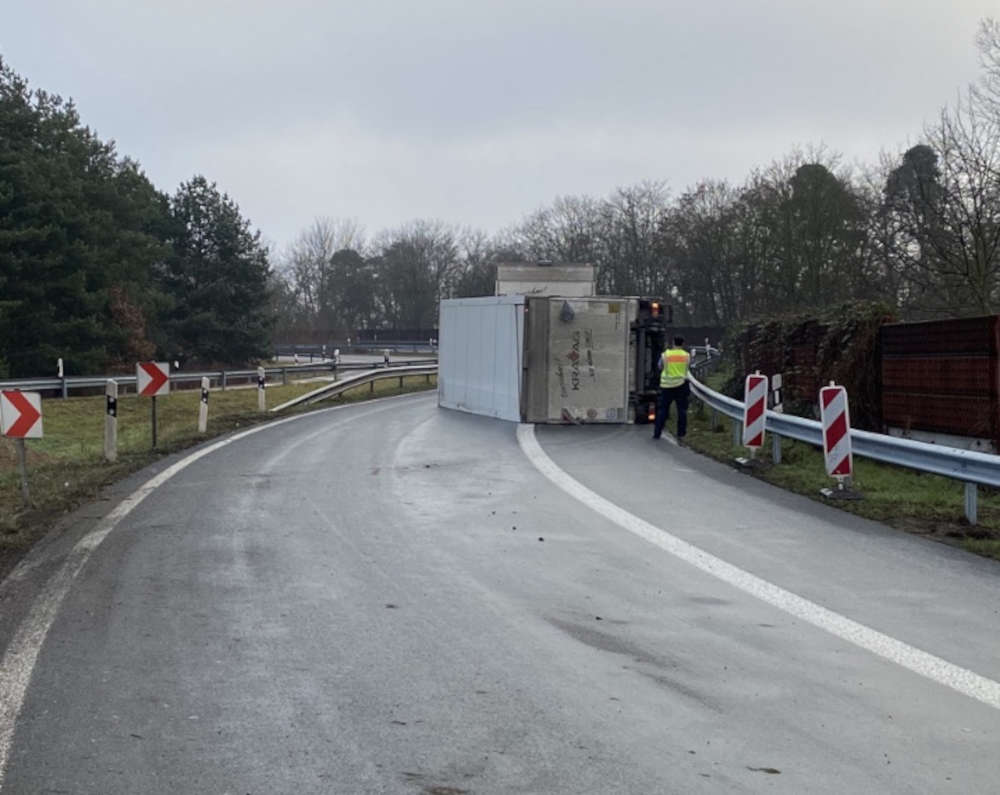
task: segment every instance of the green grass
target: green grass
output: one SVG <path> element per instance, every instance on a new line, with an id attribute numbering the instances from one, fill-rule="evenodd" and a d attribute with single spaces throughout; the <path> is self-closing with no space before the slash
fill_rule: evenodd
<path id="1" fill-rule="evenodd" d="M 964 517 L 964 484 L 955 480 L 882 463 L 855 456 L 853 486 L 864 497 L 857 501 L 828 500 L 820 495 L 820 489 L 834 486 L 835 480 L 826 475 L 821 451 L 805 443 L 781 439 L 782 464 L 772 464 L 773 435 L 768 434 L 756 458 L 762 463 L 751 474 L 779 487 L 798 493 L 858 515 L 883 522 L 899 529 L 963 547 L 974 553 L 1000 559 L 1000 493 L 984 488 L 979 488 L 978 525 L 970 527 Z M 700 409 L 700 402 L 692 398 L 687 439 L 691 448 L 723 462 L 732 463 L 737 456 L 747 456 L 747 448 L 733 445 L 732 419 L 718 415 L 718 429 L 712 430 L 709 408 Z M 708 380 L 716 390 L 725 377 L 721 373 Z"/>
<path id="2" fill-rule="evenodd" d="M 53 526 L 61 514 L 97 497 L 101 488 L 155 461 L 162 456 L 243 427 L 274 419 L 280 415 L 258 413 L 256 388 L 235 388 L 210 392 L 208 430 L 202 435 L 197 429 L 200 390 L 177 391 L 157 399 L 157 450 L 151 448 L 151 400 L 130 395 L 118 398 L 118 461 L 109 464 L 103 457 L 105 402 L 104 395 L 43 400 L 44 438 L 26 441 L 31 505 L 26 506 L 22 500 L 15 442 L 0 436 L 0 578 L 33 543 Z M 281 416 L 348 402 L 432 388 L 436 383 L 435 376 L 405 376 L 402 391 L 396 378 L 375 382 L 373 393 L 368 383 L 311 407 L 296 407 L 281 412 Z M 321 383 L 293 383 L 267 387 L 267 406 L 272 407 L 317 388 Z"/>

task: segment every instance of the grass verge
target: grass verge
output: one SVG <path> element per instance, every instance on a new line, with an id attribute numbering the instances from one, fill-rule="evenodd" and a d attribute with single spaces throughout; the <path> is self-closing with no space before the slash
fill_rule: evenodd
<path id="1" fill-rule="evenodd" d="M 158 449 L 151 449 L 151 400 L 130 395 L 118 398 L 118 460 L 112 464 L 103 459 L 105 400 L 104 395 L 43 400 L 44 438 L 26 441 L 31 505 L 24 505 L 21 493 L 15 442 L 0 436 L 0 579 L 63 514 L 97 497 L 101 488 L 136 471 L 166 455 L 241 428 L 292 414 L 344 403 L 429 389 L 436 385 L 436 376 L 405 376 L 401 390 L 397 379 L 374 382 L 374 392 L 368 383 L 310 407 L 294 407 L 278 415 L 258 413 L 256 389 L 237 388 L 210 393 L 208 431 L 202 435 L 197 429 L 200 390 L 176 391 L 157 400 Z M 267 406 L 274 406 L 317 388 L 320 383 L 293 383 L 267 387 Z"/>
<path id="2" fill-rule="evenodd" d="M 853 485 L 864 497 L 856 501 L 829 500 L 820 495 L 820 489 L 834 485 L 834 480 L 826 475 L 821 451 L 807 444 L 783 438 L 781 442 L 782 464 L 772 464 L 773 435 L 767 434 L 764 447 L 757 454 L 760 465 L 748 473 L 775 485 L 861 516 L 885 523 L 895 528 L 961 547 L 980 555 L 1000 559 L 1000 492 L 979 487 L 978 524 L 970 527 L 964 516 L 964 484 L 955 480 L 861 458 L 855 456 Z M 745 447 L 733 445 L 731 419 L 719 415 L 717 430 L 712 429 L 709 409 L 692 398 L 687 438 L 690 448 L 723 462 L 735 464 L 734 458 L 748 454 Z"/>

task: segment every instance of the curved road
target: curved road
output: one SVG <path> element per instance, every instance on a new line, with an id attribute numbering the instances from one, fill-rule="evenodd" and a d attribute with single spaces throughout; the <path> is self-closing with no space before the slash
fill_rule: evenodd
<path id="1" fill-rule="evenodd" d="M 698 568 L 587 504 L 544 476 L 526 455 L 531 437 L 511 424 L 439 409 L 427 394 L 316 412 L 214 448 L 148 493 L 90 553 L 106 504 L 84 511 L 64 539 L 50 542 L 0 588 L 0 640 L 9 646 L 0 691 L 7 701 L 5 793 L 759 793 L 994 793 L 1000 781 L 1000 709 L 989 701 L 1000 678 L 1000 606 L 997 564 L 854 518 L 769 487 L 630 426 L 538 427 L 534 438 L 559 471 L 635 519 L 726 563 Z M 43 640 L 30 618 L 73 559 L 88 554 L 35 657 L 10 652 Z M 839 636 L 784 608 L 796 598 L 849 627 Z M 939 680 L 915 673 L 906 652 L 911 647 L 941 659 L 945 669 Z M 977 676 L 987 696 L 972 698 L 954 687 L 955 670 Z M 851 620 L 876 635 L 886 654 L 859 647 Z M 745 576 L 777 593 L 764 602 L 739 584 Z"/>

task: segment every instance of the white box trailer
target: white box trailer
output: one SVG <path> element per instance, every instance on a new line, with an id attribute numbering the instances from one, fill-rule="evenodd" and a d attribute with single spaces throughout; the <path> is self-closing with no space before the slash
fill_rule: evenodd
<path id="1" fill-rule="evenodd" d="M 521 380 L 522 376 L 525 296 L 499 296 L 442 300 L 440 304 L 438 346 L 438 402 L 440 406 L 513 421 L 520 421 Z"/>
<path id="2" fill-rule="evenodd" d="M 649 362 L 651 356 L 644 346 L 658 346 L 662 340 L 654 335 L 635 333 L 642 302 L 639 298 L 526 296 L 517 295 L 443 300 L 440 307 L 438 397 L 440 406 L 513 421 L 544 423 L 631 423 L 637 387 L 636 362 Z M 637 381 L 640 393 L 649 379 L 645 372 Z M 643 346 L 643 355 L 637 356 L 637 345 Z"/>

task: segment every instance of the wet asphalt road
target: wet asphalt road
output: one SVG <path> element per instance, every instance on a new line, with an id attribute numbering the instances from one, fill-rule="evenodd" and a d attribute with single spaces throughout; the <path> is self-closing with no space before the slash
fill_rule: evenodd
<path id="1" fill-rule="evenodd" d="M 629 534 L 550 484 L 523 457 L 511 424 L 442 410 L 427 394 L 316 414 L 255 434 L 201 458 L 147 497 L 93 553 L 59 612 L 37 661 L 15 734 L 2 793 L 757 793 L 996 793 L 1000 779 L 1000 711 L 936 684 L 766 605 Z M 990 678 L 1000 679 L 998 565 L 788 496 L 684 450 L 648 441 L 646 427 L 538 428 L 538 440 L 554 461 L 592 490 L 718 557 L 829 608 Z"/>

